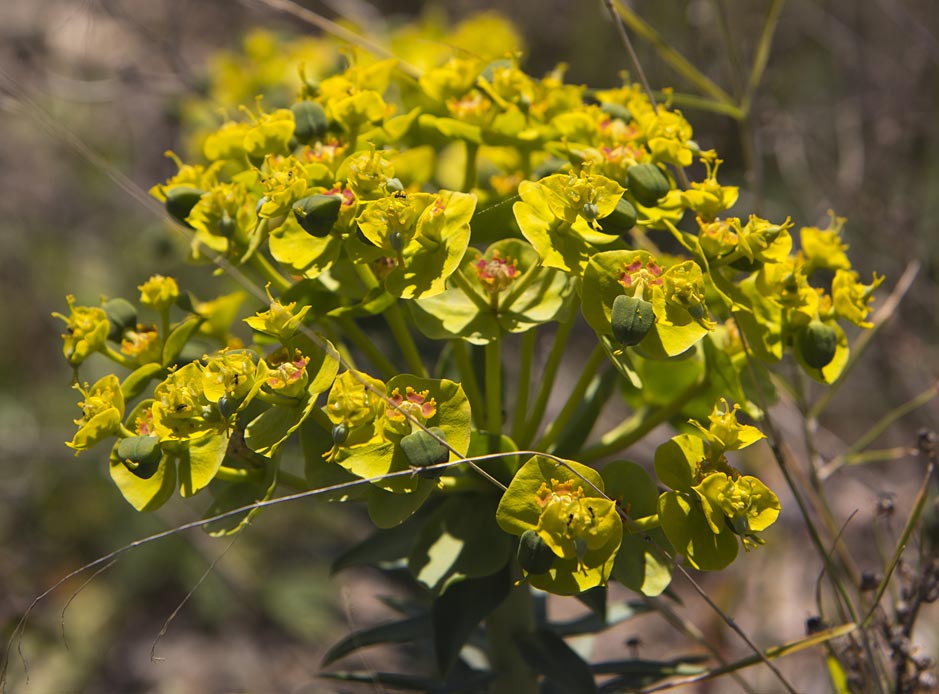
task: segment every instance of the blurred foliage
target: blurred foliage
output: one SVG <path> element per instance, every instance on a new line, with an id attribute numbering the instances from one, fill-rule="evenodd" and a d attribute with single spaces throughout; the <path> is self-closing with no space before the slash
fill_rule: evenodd
<path id="1" fill-rule="evenodd" d="M 5 230 L 0 238 L 0 529 L 0 634 L 7 635 L 31 599 L 70 570 L 130 540 L 190 518 L 182 508 L 170 507 L 158 516 L 139 515 L 115 499 L 104 461 L 75 460 L 62 443 L 71 437 L 74 398 L 64 387 L 72 374 L 59 356 L 61 324 L 49 317 L 69 291 L 93 304 L 99 292 L 125 296 L 152 271 L 180 277 L 198 293 L 200 280 L 181 264 L 185 243 L 69 144 L 71 135 L 142 188 L 173 173 L 162 152 L 178 135 L 193 94 L 212 99 L 205 67 L 219 49 L 238 52 L 241 39 L 259 26 L 287 36 L 310 31 L 300 22 L 253 3 L 116 0 L 42 0 L 0 5 L 0 215 Z M 924 263 L 918 280 L 821 421 L 820 455 L 829 457 L 862 434 L 889 407 L 909 400 L 939 376 L 939 236 L 931 231 L 939 206 L 939 11 L 931 0 L 877 0 L 864 4 L 829 0 L 793 0 L 786 4 L 750 120 L 753 153 L 749 174 L 738 124 L 716 113 L 691 113 L 706 146 L 723 152 L 722 180 L 761 192 L 765 216 L 798 209 L 795 224 L 823 224 L 829 207 L 851 217 L 844 236 L 864 277 L 876 266 L 891 286 L 911 258 Z M 192 533 L 135 551 L 93 582 L 70 606 L 65 625 L 72 650 L 61 645 L 59 613 L 79 580 L 39 608 L 22 647 L 31 664 L 31 691 L 283 691 L 329 691 L 329 685 L 314 681 L 319 653 L 348 622 L 368 621 L 362 613 L 334 615 L 335 588 L 323 582 L 323 557 L 333 556 L 365 527 L 327 510 L 284 506 L 239 540 L 176 619 L 156 651 L 169 662 L 151 665 L 149 651 L 164 622 L 224 546 Z M 600 3 L 500 2 L 523 34 L 529 72 L 542 74 L 564 59 L 569 80 L 613 86 L 628 62 Z M 703 72 L 733 94 L 743 83 L 733 64 L 748 64 L 768 3 L 748 0 L 695 0 L 685 3 L 638 0 L 632 6 Z M 790 545 L 789 554 L 752 559 L 739 573 L 705 587 L 758 640 L 801 633 L 803 617 L 813 611 L 811 589 L 818 567 L 802 565 L 804 537 L 780 532 L 770 541 Z M 846 542 L 873 550 L 872 527 L 890 530 L 890 516 L 882 511 L 908 498 L 918 465 L 907 461 L 862 471 L 859 480 L 829 489 L 843 518 L 860 507 L 860 519 L 846 530 Z M 419 1 L 341 4 L 372 37 L 381 38 L 398 16 L 426 11 Z M 880 445 L 909 445 L 918 426 L 935 426 L 939 411 L 934 399 L 882 437 Z M 689 88 L 645 42 L 636 48 L 653 84 Z M 791 659 L 781 666 L 808 690 L 820 673 L 810 660 Z M 12 94 L 11 83 L 25 90 L 58 125 L 46 126 Z M 706 615 L 695 618 L 719 649 L 737 653 Z M 742 612 L 747 600 L 779 605 L 779 613 L 755 617 Z M 460 0 L 446 5 L 456 18 L 492 4 Z M 13 656 L 11 687 L 19 692 L 24 673 Z M 785 433 L 797 432 L 801 420 L 782 411 Z M 664 627 L 642 624 L 643 639 L 656 640 Z M 939 637 L 933 631 L 923 641 L 937 652 Z M 296 527 L 317 528 L 303 536 Z"/>

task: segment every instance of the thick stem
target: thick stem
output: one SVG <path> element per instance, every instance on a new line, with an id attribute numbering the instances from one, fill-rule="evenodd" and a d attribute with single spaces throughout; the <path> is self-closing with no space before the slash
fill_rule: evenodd
<path id="1" fill-rule="evenodd" d="M 465 146 L 465 154 L 466 158 L 464 172 L 464 178 L 462 192 L 469 193 L 475 187 L 477 178 L 477 168 L 479 145 L 470 141 L 466 141 Z"/>
<path id="2" fill-rule="evenodd" d="M 262 253 L 257 252 L 250 256 L 249 262 L 259 273 L 263 278 L 271 284 L 278 293 L 282 293 L 287 290 L 292 286 L 291 282 L 282 275 L 268 260 Z"/>
<path id="3" fill-rule="evenodd" d="M 546 363 L 538 393 L 531 414 L 516 443 L 521 449 L 528 448 L 539 428 L 545 412 L 559 367 L 565 354 L 568 340 L 574 325 L 574 320 L 561 322 L 555 335 L 555 341 Z"/>
<path id="4" fill-rule="evenodd" d="M 469 348 L 464 341 L 457 339 L 452 342 L 453 354 L 461 375 L 461 383 L 471 407 L 473 421 L 477 429 L 483 429 L 483 412 L 485 408 L 484 402 L 469 354 Z"/>
<path id="5" fill-rule="evenodd" d="M 500 450 L 499 441 L 502 429 L 502 380 L 501 357 L 501 339 L 494 339 L 485 346 L 485 388 L 486 410 L 486 428 L 493 440 L 490 448 L 492 453 Z"/>
<path id="6" fill-rule="evenodd" d="M 512 436 L 513 440 L 518 440 L 524 428 L 531 382 L 531 373 L 537 341 L 538 332 L 535 327 L 522 334 L 521 342 L 519 372 L 519 378 L 516 389 L 517 393 L 513 419 Z"/>
<path id="7" fill-rule="evenodd" d="M 533 448 L 548 451 L 561 432 L 573 416 L 577 408 L 583 403 L 587 389 L 600 366 L 607 356 L 601 344 L 597 344 L 583 366 L 580 377 L 570 392 L 567 400 L 561 410 L 548 427 L 543 436 Z"/>
<path id="8" fill-rule="evenodd" d="M 383 314 L 402 352 L 408 366 L 415 375 L 426 378 L 427 372 L 399 305 L 395 302 Z"/>
<path id="9" fill-rule="evenodd" d="M 531 633 L 534 629 L 533 600 L 529 586 L 525 584 L 513 588 L 509 596 L 486 620 L 490 665 L 496 677 L 490 686 L 489 694 L 537 694 L 538 688 L 536 675 L 526 664 L 517 646 L 516 637 L 520 634 Z"/>
<path id="10" fill-rule="evenodd" d="M 400 372 L 395 366 L 377 347 L 353 319 L 347 316 L 343 316 L 335 319 L 344 335 L 354 346 L 358 348 L 381 373 L 383 378 L 388 379 Z"/>

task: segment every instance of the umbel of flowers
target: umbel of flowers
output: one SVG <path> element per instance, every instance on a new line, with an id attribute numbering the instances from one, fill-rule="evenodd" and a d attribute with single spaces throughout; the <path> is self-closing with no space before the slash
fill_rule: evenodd
<path id="1" fill-rule="evenodd" d="M 305 63 L 293 102 L 258 101 L 201 136 L 201 149 L 185 161 L 172 154 L 179 171 L 150 191 L 190 236 L 193 262 L 222 261 L 267 289 L 267 306 L 241 321 L 245 292 L 200 301 L 161 276 L 142 284 L 138 307 L 120 298 L 85 307 L 69 297 L 63 352 L 77 372 L 90 354 L 104 354 L 122 369 L 89 385 L 77 379 L 82 415 L 70 446 L 78 452 L 108 444 L 111 475 L 124 497 L 138 510 L 155 510 L 177 490 L 185 497 L 211 490 L 210 515 L 273 496 L 278 486 L 315 488 L 355 481 L 331 499 L 364 501 L 375 524 L 384 529 L 413 519 L 418 547 L 459 533 L 436 557 L 435 575 L 413 554 L 408 566 L 438 597 L 458 583 L 491 576 L 510 565 L 509 577 L 561 595 L 581 592 L 614 579 L 652 596 L 666 589 L 676 559 L 702 569 L 721 569 L 756 545 L 780 512 L 778 498 L 760 480 L 733 467 L 727 456 L 760 440 L 757 428 L 737 422 L 738 412 L 759 419 L 758 391 L 770 392 L 766 369 L 788 358 L 820 383 L 837 380 L 848 359 L 847 323 L 865 328 L 876 279 L 864 285 L 847 258 L 840 217 L 821 229 L 734 212 L 738 190 L 718 183 L 718 154 L 700 146 L 683 114 L 629 82 L 607 90 L 566 83 L 562 66 L 542 78 L 524 73 L 517 53 L 434 51 L 423 57 L 417 79 L 396 60 L 351 53 L 344 69 L 324 73 L 316 60 Z M 630 437 L 606 448 L 571 435 L 572 427 L 591 430 L 601 407 L 576 409 L 586 390 L 576 386 L 556 422 L 541 424 L 558 364 L 593 375 L 607 362 L 613 369 L 607 382 L 640 411 L 667 407 L 681 433 L 658 446 L 654 463 L 656 482 L 641 465 L 618 458 L 599 470 L 582 463 L 622 455 Z M 558 339 L 537 398 L 528 399 L 536 332 L 556 322 Z M 512 334 L 521 334 L 520 391 L 506 392 L 502 346 Z M 589 359 L 562 346 L 580 313 L 597 337 Z M 244 515 L 210 525 L 213 534 L 234 532 L 247 522 Z M 378 316 L 388 325 L 390 341 L 369 336 Z M 461 463 L 467 458 L 525 449 L 526 454 Z M 433 512 L 419 511 L 433 497 Z"/>

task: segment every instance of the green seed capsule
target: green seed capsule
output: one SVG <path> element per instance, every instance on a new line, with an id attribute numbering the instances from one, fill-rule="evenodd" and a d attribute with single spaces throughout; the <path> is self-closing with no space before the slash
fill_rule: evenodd
<path id="1" fill-rule="evenodd" d="M 400 253 L 404 247 L 404 238 L 402 232 L 397 229 L 391 231 L 388 237 L 389 243 L 394 251 Z"/>
<path id="2" fill-rule="evenodd" d="M 627 107 L 619 104 L 611 103 L 608 102 L 601 105 L 601 110 L 612 118 L 621 120 L 628 124 L 632 119 L 631 113 Z"/>
<path id="3" fill-rule="evenodd" d="M 162 458 L 162 450 L 157 436 L 133 436 L 122 439 L 117 446 L 117 456 L 133 474 L 143 479 L 148 479 L 155 473 Z"/>
<path id="4" fill-rule="evenodd" d="M 226 211 L 222 216 L 218 223 L 218 234 L 225 238 L 230 238 L 234 233 L 236 229 L 236 223 Z"/>
<path id="5" fill-rule="evenodd" d="M 347 440 L 349 432 L 348 426 L 344 423 L 340 423 L 333 426 L 331 434 L 334 445 L 342 445 Z"/>
<path id="6" fill-rule="evenodd" d="M 652 303 L 641 298 L 624 295 L 620 295 L 615 298 L 612 306 L 611 319 L 611 326 L 614 338 L 624 346 L 633 346 L 639 343 L 650 331 L 655 321 Z"/>
<path id="7" fill-rule="evenodd" d="M 739 536 L 744 537 L 750 536 L 751 532 L 748 518 L 744 515 L 738 515 L 730 519 L 725 516 L 725 520 L 732 531 Z"/>
<path id="8" fill-rule="evenodd" d="M 630 167 L 627 173 L 627 186 L 629 191 L 641 205 L 648 207 L 654 206 L 670 189 L 669 181 L 661 170 L 653 164 L 638 164 Z"/>
<path id="9" fill-rule="evenodd" d="M 838 337 L 835 329 L 819 321 L 813 321 L 798 333 L 796 339 L 796 345 L 803 360 L 811 368 L 821 369 L 833 361 L 837 349 Z"/>
<path id="10" fill-rule="evenodd" d="M 122 298 L 115 298 L 107 301 L 102 307 L 111 323 L 108 339 L 116 342 L 120 340 L 125 330 L 134 328 L 137 323 L 137 311 L 135 307 L 126 300 Z"/>
<path id="11" fill-rule="evenodd" d="M 599 215 L 599 211 L 598 206 L 594 203 L 587 203 L 583 206 L 582 213 L 586 219 L 591 220 L 597 219 Z"/>
<path id="12" fill-rule="evenodd" d="M 306 232 L 315 237 L 322 238 L 328 235 L 338 218 L 342 203 L 342 198 L 337 195 L 316 194 L 299 200 L 293 204 L 292 209 L 299 224 Z"/>
<path id="13" fill-rule="evenodd" d="M 299 143 L 304 144 L 320 139 L 326 133 L 328 126 L 328 119 L 322 106 L 314 101 L 305 100 L 292 105 L 290 109 L 294 116 L 295 124 L 294 136 Z"/>
<path id="14" fill-rule="evenodd" d="M 396 192 L 404 192 L 405 188 L 403 184 L 399 178 L 395 177 L 391 177 L 386 180 L 386 186 L 387 190 L 393 193 Z"/>
<path id="15" fill-rule="evenodd" d="M 518 563 L 527 573 L 537 575 L 546 573 L 553 566 L 556 556 L 549 546 L 535 530 L 527 530 L 521 536 L 517 552 Z"/>
<path id="16" fill-rule="evenodd" d="M 421 429 L 416 430 L 400 439 L 399 445 L 411 466 L 421 468 L 447 462 L 450 454 L 449 449 L 434 437 L 431 433 L 445 440 L 444 432 L 438 427 L 432 427 L 428 432 Z"/>
<path id="17" fill-rule="evenodd" d="M 165 207 L 168 213 L 173 217 L 182 223 L 192 228 L 186 220 L 193 208 L 199 201 L 204 193 L 202 190 L 188 186 L 177 186 L 168 190 L 166 194 Z"/>
<path id="18" fill-rule="evenodd" d="M 637 213 L 635 208 L 628 200 L 623 197 L 618 202 L 615 208 L 609 215 L 599 220 L 600 225 L 604 232 L 612 234 L 621 234 L 627 232 L 635 226 L 637 218 Z"/>
<path id="19" fill-rule="evenodd" d="M 217 405 L 219 412 L 226 420 L 233 416 L 241 405 L 244 400 L 223 394 L 218 400 Z"/>

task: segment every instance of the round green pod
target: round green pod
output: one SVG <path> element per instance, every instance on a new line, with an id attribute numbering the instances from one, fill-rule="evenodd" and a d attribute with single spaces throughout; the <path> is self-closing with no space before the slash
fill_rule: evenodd
<path id="1" fill-rule="evenodd" d="M 189 186 L 177 186 L 169 189 L 166 193 L 165 208 L 169 214 L 183 224 L 192 228 L 186 220 L 194 207 L 198 203 L 205 191 Z"/>
<path id="2" fill-rule="evenodd" d="M 426 431 L 418 429 L 400 439 L 399 445 L 411 466 L 421 468 L 448 462 L 450 451 L 444 444 L 437 440 L 436 436 L 445 440 L 445 433 L 438 427 L 434 427 Z"/>
<path id="3" fill-rule="evenodd" d="M 517 557 L 519 564 L 527 573 L 536 575 L 543 574 L 550 570 L 557 557 L 548 545 L 535 530 L 526 530 L 520 538 L 517 553 Z"/>
<path id="4" fill-rule="evenodd" d="M 217 404 L 218 409 L 223 418 L 228 419 L 238 412 L 238 408 L 243 404 L 243 399 L 227 395 L 223 395 L 218 399 Z"/>
<path id="5" fill-rule="evenodd" d="M 635 164 L 627 170 L 627 189 L 640 204 L 647 207 L 654 206 L 670 189 L 669 181 L 661 170 L 654 164 Z"/>
<path id="6" fill-rule="evenodd" d="M 111 325 L 108 337 L 111 341 L 120 341 L 124 331 L 136 327 L 137 321 L 137 309 L 129 302 L 122 298 L 113 298 L 104 303 L 102 307 L 107 315 Z"/>
<path id="7" fill-rule="evenodd" d="M 837 350 L 838 336 L 834 328 L 816 320 L 810 323 L 796 334 L 796 344 L 803 361 L 809 366 L 816 369 L 820 369 L 828 365 L 833 360 Z"/>
<path id="8" fill-rule="evenodd" d="M 624 197 L 621 197 L 613 211 L 605 217 L 599 220 L 599 224 L 604 232 L 612 234 L 621 234 L 627 232 L 635 226 L 637 219 L 637 212 L 634 206 Z"/>
<path id="9" fill-rule="evenodd" d="M 133 436 L 122 439 L 117 446 L 117 456 L 134 475 L 143 479 L 147 479 L 155 473 L 162 458 L 162 452 L 158 436 L 147 435 L 145 436 Z"/>
<path id="10" fill-rule="evenodd" d="M 305 100 L 293 104 L 290 109 L 294 116 L 295 124 L 294 136 L 299 143 L 306 144 L 319 139 L 325 134 L 328 128 L 328 119 L 325 111 L 321 105 L 315 101 Z"/>
<path id="11" fill-rule="evenodd" d="M 624 346 L 633 346 L 639 343 L 650 331 L 655 321 L 652 303 L 639 297 L 620 295 L 614 299 L 611 314 L 611 326 L 614 338 Z"/>
<path id="12" fill-rule="evenodd" d="M 347 440 L 349 433 L 349 427 L 343 422 L 333 426 L 331 434 L 334 445 L 342 445 Z"/>
<path id="13" fill-rule="evenodd" d="M 612 118 L 621 120 L 626 123 L 629 123 L 632 119 L 631 113 L 626 106 L 614 103 L 606 102 L 601 104 L 601 110 Z"/>
<path id="14" fill-rule="evenodd" d="M 303 198 L 294 203 L 292 207 L 295 217 L 302 228 L 312 236 L 320 238 L 327 236 L 338 218 L 342 203 L 342 198 L 337 195 L 318 194 Z"/>
<path id="15" fill-rule="evenodd" d="M 582 209 L 582 213 L 585 218 L 589 220 L 594 220 L 598 218 L 599 212 L 598 206 L 594 203 L 586 203 Z"/>

